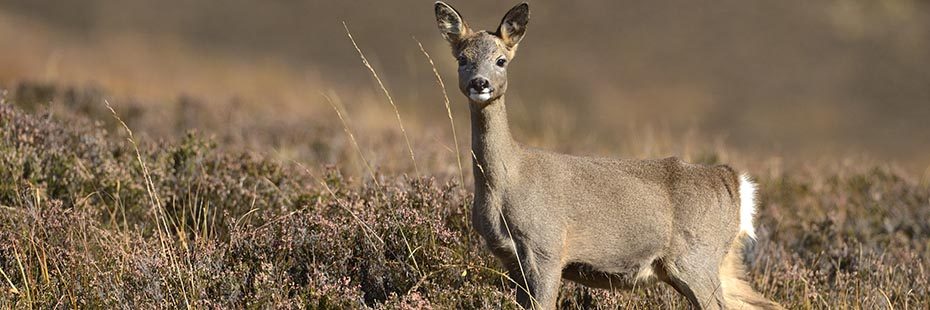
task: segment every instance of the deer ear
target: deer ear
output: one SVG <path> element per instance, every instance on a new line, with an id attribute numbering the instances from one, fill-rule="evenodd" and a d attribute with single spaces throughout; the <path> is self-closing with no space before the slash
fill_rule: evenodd
<path id="1" fill-rule="evenodd" d="M 507 46 L 514 49 L 522 39 L 525 33 L 529 18 L 529 5 L 525 2 L 516 6 L 509 10 L 502 20 L 497 32 L 497 33 Z"/>
<path id="2" fill-rule="evenodd" d="M 435 13 L 439 29 L 443 37 L 452 44 L 455 44 L 471 31 L 460 14 L 451 6 L 441 1 L 437 1 L 435 4 Z"/>

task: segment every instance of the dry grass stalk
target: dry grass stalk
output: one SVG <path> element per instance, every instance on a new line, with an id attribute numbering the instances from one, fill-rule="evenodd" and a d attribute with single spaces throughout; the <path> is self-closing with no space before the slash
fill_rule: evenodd
<path id="1" fill-rule="evenodd" d="M 332 107 L 341 121 L 344 130 L 349 137 L 359 156 L 364 163 L 378 191 L 383 195 L 385 195 L 382 189 L 382 187 L 375 174 L 373 169 L 368 161 L 364 156 L 362 151 L 349 127 L 347 122 L 333 100 L 328 96 L 322 94 L 323 96 Z M 410 244 L 406 235 L 401 229 L 400 232 L 409 256 L 412 260 L 415 268 L 417 272 L 423 274 L 416 260 L 413 256 L 414 249 Z M 392 208 L 392 205 L 387 207 Z M 412 148 L 411 150 L 411 157 L 412 155 Z M 398 121 L 399 119 L 399 113 L 398 115 Z"/>
<path id="2" fill-rule="evenodd" d="M 419 177 L 420 175 L 413 149 L 407 134 L 397 107 L 389 92 L 384 85 L 382 81 L 365 56 L 358 46 L 351 34 L 347 26 L 346 22 L 342 22 L 348 37 L 361 58 L 363 64 L 371 73 L 379 85 L 384 94 L 387 98 L 393 109 L 398 122 L 399 127 L 404 137 L 409 154 L 414 167 L 415 172 Z"/>
<path id="3" fill-rule="evenodd" d="M 513 252 L 516 257 L 515 260 L 520 271 L 523 282 L 524 282 L 522 286 L 518 284 L 518 289 L 523 289 L 527 294 L 533 304 L 537 306 L 539 305 L 538 301 L 535 298 L 530 292 L 528 282 L 520 257 L 520 255 L 515 243 L 511 241 L 510 243 L 513 248 Z M 503 209 L 498 209 L 502 221 L 505 229 L 507 233 L 511 240 L 513 240 L 513 235 L 506 218 L 503 213 Z M 480 172 L 483 174 L 485 173 L 483 166 L 478 163 L 477 155 L 472 150 L 471 152 L 472 156 Z M 486 184 L 489 188 L 491 185 L 487 183 Z"/>
<path id="4" fill-rule="evenodd" d="M 344 131 L 348 136 L 356 152 L 362 161 L 370 177 L 375 184 L 380 187 L 379 181 L 374 172 L 374 170 L 371 166 L 369 162 L 364 155 L 353 133 L 350 129 L 347 121 L 343 115 L 339 108 L 336 104 L 330 97 L 325 94 L 321 93 L 321 94 L 330 105 L 333 109 L 337 115 L 342 125 Z"/>
<path id="5" fill-rule="evenodd" d="M 454 122 L 450 105 L 450 100 L 448 96 L 446 88 L 442 79 L 432 59 L 423 46 L 420 41 L 414 38 L 418 45 L 421 51 L 427 59 L 436 78 L 436 80 L 442 92 L 444 98 L 444 102 L 448 117 L 454 141 L 456 158 L 462 184 L 465 185 L 465 178 L 462 164 L 461 155 Z"/>
<path id="6" fill-rule="evenodd" d="M 176 273 L 186 308 L 191 309 L 191 303 L 189 299 L 187 291 L 184 285 L 185 281 L 181 273 L 181 268 L 177 258 L 174 254 L 173 250 L 169 248 L 167 237 L 170 233 L 169 224 L 167 218 L 167 214 L 156 191 L 154 183 L 151 178 L 151 175 L 134 138 L 133 133 L 126 123 L 122 120 L 107 100 L 103 100 L 106 106 L 112 114 L 115 119 L 119 122 L 128 135 L 127 139 L 132 145 L 136 155 L 136 158 L 142 169 L 147 193 L 155 210 L 156 222 L 161 222 L 160 228 L 156 230 L 158 236 L 162 247 L 163 255 L 166 255 L 173 266 Z M 188 249 L 185 241 L 182 237 L 180 242 L 185 243 L 184 248 Z M 170 284 L 166 280 L 165 285 L 170 287 Z M 161 229 L 165 229 L 163 233 Z"/>
<path id="7" fill-rule="evenodd" d="M 336 202 L 338 206 L 350 214 L 350 215 L 363 229 L 366 233 L 366 236 L 370 242 L 371 235 L 379 241 L 382 246 L 386 242 L 368 225 L 351 210 L 343 202 L 323 179 L 312 173 L 309 168 L 300 163 L 295 161 L 294 163 L 300 167 L 309 175 L 320 183 L 320 184 L 326 191 Z M 288 215 L 294 214 L 292 213 Z"/>

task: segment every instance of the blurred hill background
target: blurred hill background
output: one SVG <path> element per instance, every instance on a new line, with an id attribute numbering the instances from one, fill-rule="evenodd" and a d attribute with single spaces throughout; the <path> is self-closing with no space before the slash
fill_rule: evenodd
<path id="1" fill-rule="evenodd" d="M 713 144 L 744 153 L 772 157 L 791 165 L 861 156 L 899 164 L 920 174 L 930 166 L 930 1 L 674 1 L 639 1 L 532 2 L 530 28 L 510 72 L 509 109 L 517 139 L 539 147 L 584 154 L 623 156 L 672 155 Z M 430 67 L 414 39 L 421 41 L 434 60 L 447 85 L 462 142 L 467 140 L 467 102 L 455 87 L 455 64 L 435 25 L 431 1 L 184 1 L 96 0 L 70 1 L 0 0 L 0 85 L 11 88 L 25 80 L 81 88 L 99 88 L 118 98 L 132 98 L 157 111 L 159 103 L 188 98 L 204 104 L 203 112 L 185 121 L 181 129 L 227 130 L 239 123 L 208 119 L 210 115 L 243 109 L 242 121 L 266 127 L 285 122 L 289 131 L 333 121 L 334 115 L 322 93 L 337 99 L 360 127 L 396 130 L 395 117 L 347 38 L 341 22 L 345 22 L 394 97 L 415 144 L 437 143 L 436 132 L 449 130 L 441 94 Z M 486 1 L 450 1 L 474 28 L 493 29 L 513 2 Z M 134 123 L 155 136 L 165 119 L 157 118 L 149 125 Z M 272 146 L 280 151 L 288 143 L 301 143 L 301 136 Z M 378 134 L 361 135 L 374 141 Z"/>

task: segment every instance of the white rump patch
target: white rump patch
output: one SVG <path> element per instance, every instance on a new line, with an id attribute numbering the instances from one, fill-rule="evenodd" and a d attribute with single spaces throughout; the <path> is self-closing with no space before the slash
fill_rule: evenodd
<path id="1" fill-rule="evenodd" d="M 641 283 L 648 283 L 654 280 L 655 275 L 653 267 L 649 264 L 650 265 L 643 265 L 640 269 L 636 274 L 634 278 L 634 282 Z"/>
<path id="2" fill-rule="evenodd" d="M 637 272 L 634 277 L 634 283 L 642 283 L 646 284 L 651 283 L 656 279 L 656 276 L 653 263 L 654 264 L 656 257 L 654 256 L 647 260 L 644 261 Z"/>
<path id="3" fill-rule="evenodd" d="M 750 238 L 755 239 L 756 237 L 753 222 L 755 211 L 756 184 L 753 182 L 748 174 L 744 173 L 740 175 L 739 195 L 740 201 L 740 231 L 746 233 Z"/>

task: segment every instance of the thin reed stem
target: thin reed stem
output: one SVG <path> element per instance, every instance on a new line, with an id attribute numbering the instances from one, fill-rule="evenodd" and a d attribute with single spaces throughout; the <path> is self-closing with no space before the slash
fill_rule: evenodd
<path id="1" fill-rule="evenodd" d="M 335 103 L 330 97 L 325 94 L 321 93 L 321 94 L 334 110 L 341 122 L 345 132 L 348 136 L 358 155 L 362 161 L 366 168 L 375 185 L 380 187 L 380 184 L 369 162 L 365 157 L 353 133 L 350 129 L 346 120 L 340 110 Z"/>
<path id="2" fill-rule="evenodd" d="M 381 186 L 376 177 L 373 169 L 363 154 L 362 151 L 349 127 L 347 122 L 333 100 L 324 94 L 322 94 L 323 96 L 333 108 L 342 123 L 344 129 L 355 148 L 359 156 L 364 163 L 377 189 L 383 196 L 388 197 L 383 191 Z M 398 229 L 408 251 L 408 254 L 412 259 L 414 266 L 418 273 L 423 274 L 413 254 L 413 250 L 403 230 Z M 389 204 L 389 208 L 394 208 Z M 398 217 L 394 214 L 395 219 Z"/>
<path id="3" fill-rule="evenodd" d="M 338 206 L 350 214 L 353 218 L 363 229 L 366 233 L 366 238 L 370 239 L 372 234 L 383 246 L 386 242 L 368 225 L 351 210 L 349 209 L 324 180 L 311 172 L 309 168 L 298 162 L 294 161 L 294 162 L 313 178 L 317 180 L 336 202 Z M 287 215 L 294 214 L 292 213 Z"/>
<path id="4" fill-rule="evenodd" d="M 404 137 L 409 154 L 414 167 L 415 172 L 419 178 L 420 174 L 413 149 L 407 134 L 397 107 L 389 92 L 384 85 L 382 81 L 365 56 L 358 46 L 347 26 L 346 22 L 342 21 L 347 35 L 361 58 L 363 64 L 371 73 L 379 85 L 384 94 L 387 98 L 393 109 L 398 122 L 399 127 Z"/>
<path id="5" fill-rule="evenodd" d="M 529 297 L 533 305 L 538 305 L 538 302 L 529 290 L 528 282 L 525 273 L 521 260 L 519 252 L 513 239 L 512 232 L 506 219 L 503 213 L 502 207 L 498 209 L 501 219 L 508 234 L 509 239 L 515 255 L 518 267 L 521 273 L 522 278 L 524 283 L 523 289 Z M 471 153 L 476 165 L 482 174 L 485 174 L 485 171 L 483 167 L 478 161 L 476 154 L 472 151 Z M 489 188 L 491 187 L 490 183 L 484 182 Z M 490 190 L 489 193 L 493 196 L 493 190 Z"/>
<path id="6" fill-rule="evenodd" d="M 463 187 L 465 184 L 465 177 L 461 157 L 460 149 L 450 104 L 450 100 L 448 96 L 446 88 L 434 62 L 421 43 L 414 37 L 413 39 L 416 41 L 421 51 L 427 59 L 431 67 L 435 77 L 444 97 L 444 103 L 446 108 L 449 121 L 454 141 L 456 157 L 462 184 Z"/>
<path id="7" fill-rule="evenodd" d="M 132 131 L 124 121 L 120 118 L 111 105 L 108 100 L 104 100 L 105 105 L 110 111 L 114 117 L 122 126 L 126 131 L 128 135 L 127 139 L 131 144 L 136 154 L 136 158 L 142 169 L 146 190 L 155 209 L 156 223 L 160 222 L 162 227 L 156 230 L 159 237 L 163 252 L 168 256 L 169 260 L 174 268 L 180 284 L 183 298 L 187 309 L 192 308 L 187 291 L 184 285 L 185 282 L 182 276 L 177 257 L 175 257 L 174 253 L 168 246 L 167 236 L 171 233 L 168 225 L 167 214 L 163 207 L 155 189 L 154 183 L 136 142 Z M 170 287 L 170 283 L 165 281 L 166 286 Z M 164 232 L 160 231 L 163 227 Z"/>

